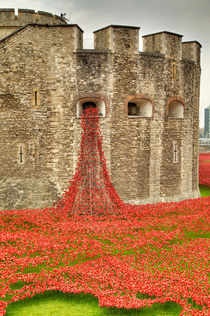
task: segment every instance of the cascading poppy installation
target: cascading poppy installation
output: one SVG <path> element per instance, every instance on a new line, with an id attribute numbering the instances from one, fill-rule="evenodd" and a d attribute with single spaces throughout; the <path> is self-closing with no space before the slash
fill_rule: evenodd
<path id="1" fill-rule="evenodd" d="M 90 106 L 90 107 L 83 111 L 81 119 L 81 126 L 83 130 L 79 157 L 75 174 L 68 189 L 64 193 L 62 197 L 58 202 L 57 206 L 57 210 L 61 210 L 71 215 L 119 215 L 122 211 L 124 204 L 116 192 L 111 182 L 107 168 L 105 156 L 102 147 L 102 137 L 100 129 L 99 116 L 99 110 Z"/>

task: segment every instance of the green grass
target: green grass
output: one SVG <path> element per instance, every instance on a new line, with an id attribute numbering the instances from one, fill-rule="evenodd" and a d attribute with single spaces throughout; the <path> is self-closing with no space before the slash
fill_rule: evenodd
<path id="1" fill-rule="evenodd" d="M 205 186 L 201 185 L 199 186 L 200 190 L 200 193 L 201 197 L 209 197 L 210 195 L 210 187 Z"/>
<path id="2" fill-rule="evenodd" d="M 100 307 L 98 305 L 98 299 L 91 295 L 87 294 L 71 294 L 63 293 L 56 291 L 50 291 L 43 294 L 39 294 L 31 298 L 27 298 L 21 301 L 9 304 L 6 310 L 6 316 L 57 316 L 55 315 L 64 316 L 109 316 L 113 316 L 117 315 L 122 316 L 134 316 L 138 315 L 149 316 L 171 316 L 180 315 L 181 307 L 177 304 L 173 302 L 168 302 L 164 304 L 155 304 L 151 307 L 144 308 L 140 309 L 129 309 L 131 310 L 114 308 Z"/>

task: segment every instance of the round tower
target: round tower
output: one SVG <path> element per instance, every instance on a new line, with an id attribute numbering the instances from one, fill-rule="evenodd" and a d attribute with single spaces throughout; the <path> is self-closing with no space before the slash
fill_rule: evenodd
<path id="1" fill-rule="evenodd" d="M 18 15 L 15 15 L 15 9 L 6 8 L 4 9 L 0 9 L 0 40 L 5 37 L 9 35 L 18 29 L 28 24 L 38 24 L 59 25 L 64 25 L 68 23 L 61 17 L 47 12 L 41 11 L 35 12 L 34 10 L 26 9 L 18 9 Z"/>

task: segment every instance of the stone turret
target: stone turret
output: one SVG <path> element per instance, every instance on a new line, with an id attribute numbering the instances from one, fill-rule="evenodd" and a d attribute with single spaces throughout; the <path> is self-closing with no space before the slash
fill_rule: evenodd
<path id="1" fill-rule="evenodd" d="M 201 47 L 202 47 L 200 43 L 196 41 L 190 41 L 186 42 L 183 42 L 182 45 L 182 55 L 183 59 L 186 59 L 194 61 L 196 64 L 200 65 L 200 51 Z"/>
<path id="2" fill-rule="evenodd" d="M 63 25 L 67 24 L 65 20 L 61 17 L 50 13 L 41 11 L 35 12 L 34 10 L 24 9 L 18 9 L 18 15 L 15 15 L 15 11 L 14 9 L 10 9 L 4 8 L 6 9 L 0 9 L 0 39 L 1 39 L 7 36 L 25 25 L 30 24 L 40 24 L 59 25 Z"/>
<path id="3" fill-rule="evenodd" d="M 143 48 L 144 52 L 152 52 L 164 54 L 166 57 L 171 58 L 178 59 L 178 60 L 182 59 L 182 35 L 181 35 L 174 33 L 163 31 L 164 32 L 160 32 L 143 36 Z"/>
<path id="4" fill-rule="evenodd" d="M 110 26 L 100 29 L 94 32 L 94 46 L 96 50 L 110 50 L 113 52 L 134 53 L 138 53 L 139 51 L 139 31 L 140 27 L 131 26 L 115 25 L 110 25 Z"/>

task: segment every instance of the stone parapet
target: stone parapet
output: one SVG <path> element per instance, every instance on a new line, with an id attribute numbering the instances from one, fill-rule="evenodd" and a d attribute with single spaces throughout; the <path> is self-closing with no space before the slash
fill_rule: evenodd
<path id="1" fill-rule="evenodd" d="M 182 45 L 182 55 L 183 59 L 187 59 L 193 61 L 197 64 L 200 65 L 200 55 L 201 47 L 202 47 L 200 43 L 196 41 L 189 41 L 187 42 L 183 42 Z"/>
<path id="2" fill-rule="evenodd" d="M 24 25 L 36 23 L 37 24 L 61 25 L 65 25 L 68 23 L 61 17 L 47 12 L 41 11 L 35 12 L 34 10 L 28 9 L 18 9 L 18 15 L 15 15 L 15 10 L 13 9 L 0 9 L 0 39 L 5 37 L 12 33 L 16 30 L 24 26 Z"/>

